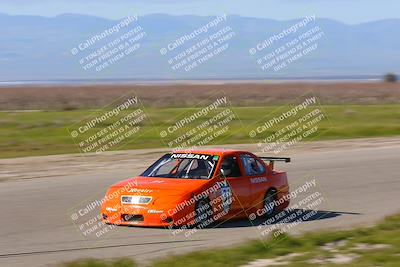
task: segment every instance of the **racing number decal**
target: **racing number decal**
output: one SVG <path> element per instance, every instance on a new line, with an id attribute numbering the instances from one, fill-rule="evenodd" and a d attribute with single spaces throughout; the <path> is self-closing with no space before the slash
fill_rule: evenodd
<path id="1" fill-rule="evenodd" d="M 220 188 L 221 190 L 222 207 L 224 212 L 224 213 L 228 213 L 230 211 L 232 202 L 232 191 L 228 183 L 225 184 L 227 185 L 225 185 Z"/>

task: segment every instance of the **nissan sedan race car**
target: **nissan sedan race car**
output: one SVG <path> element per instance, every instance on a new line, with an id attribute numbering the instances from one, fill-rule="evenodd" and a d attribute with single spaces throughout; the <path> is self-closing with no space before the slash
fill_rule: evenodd
<path id="1" fill-rule="evenodd" d="M 260 216 L 270 217 L 276 213 L 285 209 L 289 204 L 289 188 L 286 172 L 274 170 L 274 161 L 290 162 L 290 158 L 264 157 L 259 157 L 249 152 L 233 150 L 221 150 L 204 150 L 176 151 L 164 155 L 139 176 L 113 185 L 109 188 L 103 200 L 101 211 L 102 221 L 108 224 L 163 227 L 180 226 L 199 226 L 204 227 L 216 221 L 244 217 L 253 212 Z"/>

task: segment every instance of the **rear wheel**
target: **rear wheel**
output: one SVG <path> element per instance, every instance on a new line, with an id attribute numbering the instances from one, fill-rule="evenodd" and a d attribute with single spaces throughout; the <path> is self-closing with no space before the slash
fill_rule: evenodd
<path id="1" fill-rule="evenodd" d="M 267 191 L 264 198 L 263 207 L 265 212 L 264 214 L 266 218 L 272 217 L 276 212 L 276 208 L 275 203 L 276 197 L 277 199 L 276 191 L 272 189 L 271 189 Z"/>

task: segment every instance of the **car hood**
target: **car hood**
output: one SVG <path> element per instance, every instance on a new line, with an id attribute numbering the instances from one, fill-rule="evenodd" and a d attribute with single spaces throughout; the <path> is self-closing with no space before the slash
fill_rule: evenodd
<path id="1" fill-rule="evenodd" d="M 139 176 L 134 178 L 128 179 L 113 185 L 111 188 L 115 189 L 117 188 L 122 189 L 128 194 L 151 195 L 155 195 L 182 196 L 202 188 L 205 185 L 209 182 L 209 180 L 191 179 L 160 178 L 144 177 Z"/>

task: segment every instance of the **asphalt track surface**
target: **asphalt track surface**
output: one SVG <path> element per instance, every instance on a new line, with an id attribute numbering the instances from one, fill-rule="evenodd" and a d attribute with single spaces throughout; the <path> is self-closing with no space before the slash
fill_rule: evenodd
<path id="1" fill-rule="evenodd" d="M 203 229 L 187 237 L 183 232 L 175 235 L 168 229 L 128 227 L 118 227 L 99 237 L 92 234 L 84 236 L 78 225 L 88 218 L 81 217 L 74 224 L 71 216 L 74 212 L 102 196 L 109 185 L 139 173 L 143 168 L 162 154 L 161 150 L 138 150 L 140 151 L 114 153 L 106 156 L 86 157 L 72 156 L 54 156 L 20 159 L 0 160 L 0 266 L 53 266 L 61 262 L 87 257 L 106 258 L 131 257 L 141 263 L 146 263 L 160 257 L 215 247 L 228 246 L 250 239 L 257 239 L 261 237 L 261 233 L 257 226 L 261 221 L 240 220 L 227 222 L 207 229 Z M 291 190 L 315 178 L 317 182 L 317 189 L 325 200 L 315 208 L 319 212 L 310 219 L 292 227 L 289 231 L 294 234 L 322 229 L 342 229 L 360 225 L 372 224 L 386 216 L 400 211 L 400 138 L 389 139 L 367 139 L 355 141 L 314 143 L 286 153 L 293 158 L 293 163 L 278 166 L 288 172 Z M 240 147 L 255 151 L 254 145 L 243 145 Z M 97 206 L 88 216 L 99 214 Z M 310 191 L 300 194 L 297 198 L 306 197 Z"/>

